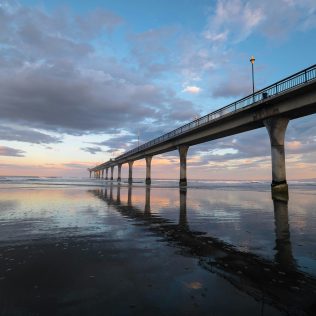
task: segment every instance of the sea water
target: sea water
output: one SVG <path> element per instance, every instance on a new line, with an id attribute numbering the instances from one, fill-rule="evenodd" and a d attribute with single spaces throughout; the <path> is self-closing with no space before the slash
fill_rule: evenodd
<path id="1" fill-rule="evenodd" d="M 146 186 L 141 179 L 130 186 L 123 180 L 121 184 L 105 180 L 22 177 L 0 177 L 0 315 L 120 315 L 304 315 L 315 315 L 316 299 L 316 191 L 314 182 L 293 182 L 289 184 L 289 201 L 271 200 L 270 184 L 266 182 L 214 181 L 191 181 L 186 189 L 179 189 L 177 181 L 167 180 L 154 180 L 151 186 Z"/>

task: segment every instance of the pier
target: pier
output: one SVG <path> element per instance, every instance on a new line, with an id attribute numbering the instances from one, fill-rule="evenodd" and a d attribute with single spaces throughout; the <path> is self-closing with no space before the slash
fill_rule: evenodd
<path id="1" fill-rule="evenodd" d="M 287 125 L 290 120 L 295 119 L 316 113 L 316 65 L 313 65 L 252 94 L 204 116 L 143 144 L 115 158 L 89 169 L 90 177 L 102 179 L 108 179 L 108 170 L 111 169 L 111 180 L 113 180 L 113 168 L 118 167 L 118 176 L 117 181 L 121 181 L 121 168 L 124 163 L 129 165 L 128 182 L 133 183 L 133 164 L 135 160 L 146 159 L 146 184 L 151 184 L 151 163 L 153 156 L 175 150 L 179 151 L 180 165 L 179 186 L 183 187 L 187 186 L 187 156 L 190 146 L 249 131 L 265 126 L 270 139 L 271 149 L 272 179 L 272 195 L 282 195 L 286 198 L 288 190 L 286 178 L 285 151 L 284 142 Z M 104 178 L 104 169 L 106 174 Z"/>

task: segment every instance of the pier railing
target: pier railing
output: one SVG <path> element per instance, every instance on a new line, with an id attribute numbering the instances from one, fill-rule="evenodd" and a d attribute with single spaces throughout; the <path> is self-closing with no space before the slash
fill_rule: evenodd
<path id="1" fill-rule="evenodd" d="M 316 79 L 316 65 L 312 66 L 294 74 L 252 94 L 245 97 L 226 106 L 195 120 L 180 127 L 152 140 L 141 145 L 117 157 L 115 160 L 121 159 L 155 145 L 176 137 L 187 132 L 216 120 L 228 114 L 232 114 L 238 110 L 246 107 L 275 95 L 304 84 L 312 80 Z"/>

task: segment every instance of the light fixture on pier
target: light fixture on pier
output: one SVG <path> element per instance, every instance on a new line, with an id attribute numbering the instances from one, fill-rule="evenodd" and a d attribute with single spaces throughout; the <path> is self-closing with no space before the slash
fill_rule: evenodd
<path id="1" fill-rule="evenodd" d="M 252 82 L 253 98 L 253 103 L 254 101 L 254 64 L 255 60 L 254 56 L 251 56 L 250 60 L 252 67 Z"/>

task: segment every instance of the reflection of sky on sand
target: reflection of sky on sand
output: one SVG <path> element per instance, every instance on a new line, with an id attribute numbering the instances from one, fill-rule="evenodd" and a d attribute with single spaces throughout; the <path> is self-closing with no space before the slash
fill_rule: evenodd
<path id="1" fill-rule="evenodd" d="M 37 190 L 31 189 L 18 189 L 6 190 L 5 193 L 0 195 L 0 222 L 1 228 L 0 239 L 1 243 L 10 240 L 22 241 L 37 238 L 56 236 L 79 235 L 92 234 L 111 231 L 112 227 L 107 221 L 107 219 L 115 220 L 119 215 L 114 213 L 109 217 L 106 213 L 110 211 L 101 202 L 96 200 L 84 189 L 74 189 L 68 188 L 58 189 L 48 189 L 42 188 Z M 116 234 L 121 234 L 117 229 Z"/>
<path id="2" fill-rule="evenodd" d="M 120 215 L 112 208 L 94 197 L 84 188 L 69 188 L 39 188 L 2 190 L 0 196 L 0 222 L 1 228 L 0 241 L 15 240 L 19 241 L 44 236 L 57 236 L 88 235 L 102 233 L 110 233 L 114 236 L 122 237 L 132 227 L 118 228 L 116 224 L 120 220 Z M 241 250 L 258 254 L 270 259 L 274 259 L 277 251 L 276 243 L 274 207 L 269 190 L 250 190 L 246 189 L 238 190 L 234 188 L 233 190 L 215 189 L 188 189 L 186 201 L 186 225 L 193 231 L 198 231 L 231 244 Z M 314 242 L 316 238 L 316 196 L 312 190 L 300 190 L 291 190 L 288 208 L 288 214 L 292 252 L 298 265 L 306 271 L 316 274 L 316 254 L 314 248 Z M 150 204 L 147 210 L 153 215 L 158 215 L 175 223 L 179 223 L 179 211 L 180 205 L 179 190 L 175 188 L 150 188 Z M 108 196 L 112 195 L 114 201 L 119 198 L 122 203 L 128 203 L 129 199 L 133 206 L 146 210 L 146 187 L 134 187 L 129 190 L 127 186 L 121 186 L 118 193 L 117 186 L 108 186 L 106 191 Z"/>
<path id="3" fill-rule="evenodd" d="M 300 189 L 291 195 L 291 203 L 271 200 L 270 191 L 254 189 L 192 189 L 136 187 L 110 185 L 98 188 L 74 187 L 29 188 L 0 191 L 0 282 L 0 296 L 15 297 L 16 289 L 13 284 L 19 285 L 29 275 L 41 279 L 37 269 L 45 265 L 44 274 L 56 267 L 54 277 L 64 281 L 69 275 L 69 292 L 85 297 L 84 291 L 87 280 L 95 282 L 92 290 L 109 298 L 110 306 L 120 306 L 122 297 L 133 298 L 129 304 L 149 302 L 148 308 L 163 303 L 164 309 L 175 314 L 189 311 L 193 316 L 195 307 L 208 316 L 209 309 L 225 311 L 221 315 L 275 315 L 279 314 L 272 306 L 286 307 L 297 294 L 290 289 L 300 287 L 302 293 L 292 305 L 297 306 L 308 301 L 304 299 L 314 281 L 303 274 L 301 269 L 316 275 L 314 250 L 315 230 L 315 215 L 312 211 L 316 196 Z M 276 302 L 286 293 L 278 305 L 265 306 L 265 314 L 259 313 L 265 290 L 270 292 L 269 298 Z M 50 294 L 51 279 L 45 286 Z M 56 295 L 65 296 L 57 286 Z M 284 282 L 281 293 L 280 288 L 279 281 Z M 238 312 L 234 313 L 235 306 L 240 306 Z M 248 251 L 248 255 L 237 250 Z M 226 297 L 231 304 L 226 304 Z M 77 283 L 73 284 L 72 277 Z"/>
<path id="4" fill-rule="evenodd" d="M 244 190 L 188 189 L 187 194 L 187 221 L 191 230 L 203 232 L 231 244 L 241 250 L 261 255 L 269 259 L 274 259 L 277 253 L 276 244 L 274 205 L 269 191 Z M 316 196 L 311 189 L 301 190 L 292 190 L 288 207 L 288 218 L 290 231 L 291 247 L 297 263 L 303 270 L 316 275 L 316 254 L 314 247 L 316 236 Z M 151 215 L 155 214 L 177 223 L 179 219 L 179 193 L 177 189 L 167 189 L 151 189 L 150 202 Z M 132 188 L 132 205 L 144 209 L 145 188 Z M 127 201 L 127 188 L 121 188 L 121 201 Z"/>

